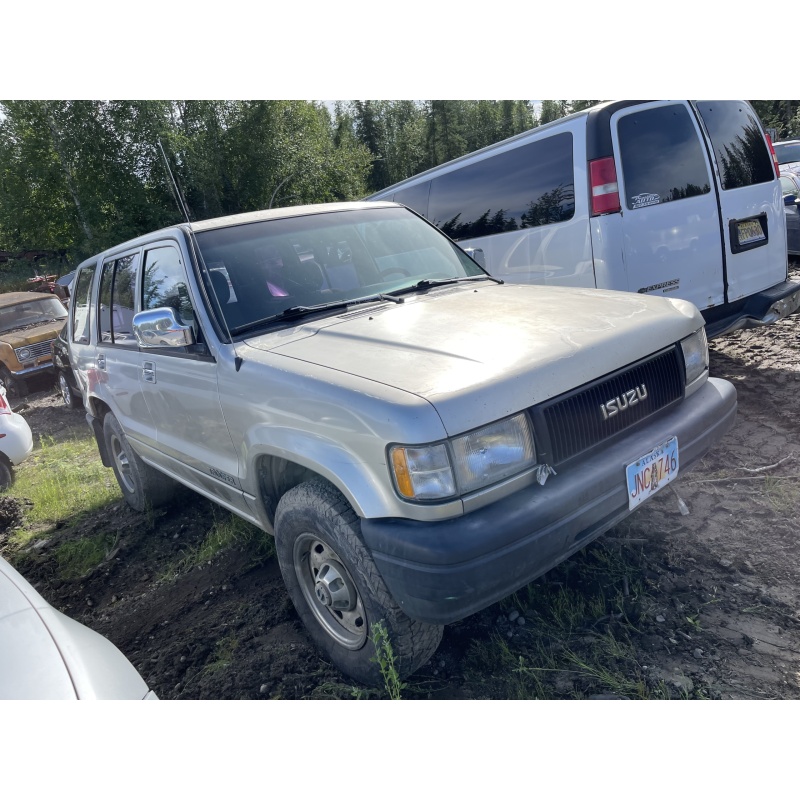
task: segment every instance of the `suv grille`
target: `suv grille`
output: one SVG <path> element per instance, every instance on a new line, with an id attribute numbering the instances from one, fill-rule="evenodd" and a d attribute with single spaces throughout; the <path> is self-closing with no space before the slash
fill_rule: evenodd
<path id="1" fill-rule="evenodd" d="M 531 409 L 540 461 L 557 466 L 593 448 L 681 399 L 684 391 L 684 367 L 676 346 L 537 406 Z M 641 398 L 641 390 L 635 402 L 607 418 L 603 414 L 603 404 L 620 397 L 619 406 L 626 406 L 625 394 L 643 386 L 646 388 L 646 398 Z"/>
<path id="2" fill-rule="evenodd" d="M 27 350 L 31 354 L 23 360 L 27 361 L 41 357 L 52 353 L 52 347 L 56 339 L 52 339 L 25 346 L 14 351 L 19 359 L 20 350 Z"/>

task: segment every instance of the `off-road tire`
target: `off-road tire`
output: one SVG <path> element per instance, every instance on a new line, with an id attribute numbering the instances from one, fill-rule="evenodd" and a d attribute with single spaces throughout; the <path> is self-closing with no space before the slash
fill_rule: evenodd
<path id="1" fill-rule="evenodd" d="M 275 520 L 276 551 L 283 578 L 296 610 L 317 647 L 345 674 L 366 685 L 383 686 L 384 680 L 376 660 L 372 629 L 376 623 L 383 621 L 395 658 L 394 668 L 401 679 L 413 673 L 430 659 L 441 641 L 443 626 L 429 624 L 410 619 L 393 600 L 369 552 L 361 539 L 359 518 L 339 491 L 323 479 L 313 479 L 291 489 L 279 500 Z M 358 601 L 345 620 L 351 629 L 337 628 L 339 618 L 318 597 L 314 588 L 331 562 L 341 574 L 342 579 L 357 596 Z M 320 559 L 328 559 L 317 572 L 312 565 L 313 553 L 306 552 L 310 543 Z M 359 628 L 358 619 L 362 618 L 363 629 Z"/>
<path id="2" fill-rule="evenodd" d="M 69 382 L 64 371 L 59 370 L 56 382 L 57 387 L 63 403 L 66 408 L 75 409 L 82 407 L 83 403 L 82 397 L 75 391 Z"/>
<path id="3" fill-rule="evenodd" d="M 107 451 L 112 462 L 112 467 L 124 498 L 133 509 L 141 512 L 149 508 L 155 508 L 165 505 L 171 501 L 175 492 L 176 484 L 172 479 L 145 463 L 132 448 L 119 423 L 112 413 L 108 413 L 103 420 L 103 429 Z"/>

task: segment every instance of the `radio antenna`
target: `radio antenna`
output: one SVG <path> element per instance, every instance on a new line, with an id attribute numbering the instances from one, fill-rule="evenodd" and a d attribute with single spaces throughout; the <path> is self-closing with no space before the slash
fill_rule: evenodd
<path id="1" fill-rule="evenodd" d="M 170 167 L 160 137 L 157 141 L 169 179 L 169 186 L 179 210 L 183 215 L 188 224 L 190 221 L 189 214 L 181 193 Z"/>

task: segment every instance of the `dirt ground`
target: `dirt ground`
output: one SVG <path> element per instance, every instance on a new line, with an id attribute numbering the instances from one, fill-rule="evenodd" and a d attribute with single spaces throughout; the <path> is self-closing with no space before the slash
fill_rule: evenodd
<path id="1" fill-rule="evenodd" d="M 736 426 L 696 469 L 682 476 L 601 540 L 634 552 L 647 587 L 648 603 L 631 634 L 638 670 L 652 682 L 663 681 L 676 689 L 675 696 L 722 698 L 800 698 L 800 423 L 800 315 L 770 327 L 734 333 L 712 343 L 711 374 L 731 380 L 738 390 L 739 412 Z M 187 491 L 172 507 L 141 516 L 120 502 L 38 540 L 18 567 L 53 605 L 110 638 L 130 659 L 161 698 L 315 698 L 357 696 L 347 679 L 322 659 L 307 638 L 284 589 L 274 557 L 255 564 L 251 551 L 229 552 L 174 578 L 167 566 L 201 540 L 213 517 L 226 515 L 209 502 Z M 413 678 L 413 697 L 454 698 L 502 697 L 489 681 L 479 681 L 463 666 L 470 646 L 506 632 L 509 606 L 505 602 L 445 629 L 442 645 L 430 663 Z M 79 581 L 58 580 L 53 550 L 64 538 L 109 531 L 116 533 L 116 545 L 104 563 Z M 72 430 L 86 431 L 83 412 L 64 409 L 55 393 L 44 391 L 30 396 L 24 413 L 34 431 L 62 435 Z M 0 550 L 9 527 L 19 523 L 20 504 L 0 498 Z M 575 697 L 575 685 L 554 686 L 555 697 Z M 563 580 L 570 567 L 562 565 L 553 580 Z"/>

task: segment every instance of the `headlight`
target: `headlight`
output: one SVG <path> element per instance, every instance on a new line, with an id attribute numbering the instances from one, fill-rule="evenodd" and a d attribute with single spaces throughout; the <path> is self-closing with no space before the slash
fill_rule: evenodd
<path id="1" fill-rule="evenodd" d="M 31 358 L 31 352 L 30 348 L 24 347 L 16 350 L 15 352 L 19 361 L 21 362 L 27 360 Z"/>
<path id="2" fill-rule="evenodd" d="M 704 374 L 709 369 L 709 361 L 708 348 L 705 328 L 701 328 L 693 334 L 681 341 L 686 371 L 686 378 L 685 380 L 687 387 Z"/>
<path id="3" fill-rule="evenodd" d="M 413 447 L 393 446 L 390 451 L 390 461 L 397 489 L 404 498 L 416 500 L 437 500 L 471 492 L 521 472 L 535 463 L 535 452 L 533 440 L 526 415 L 522 413 L 511 418 L 505 419 L 454 439 L 447 443 Z"/>

